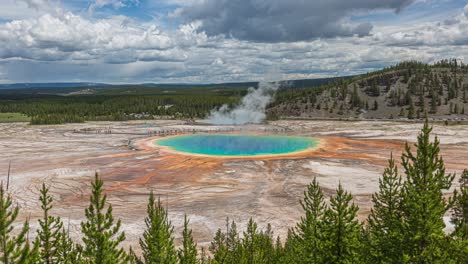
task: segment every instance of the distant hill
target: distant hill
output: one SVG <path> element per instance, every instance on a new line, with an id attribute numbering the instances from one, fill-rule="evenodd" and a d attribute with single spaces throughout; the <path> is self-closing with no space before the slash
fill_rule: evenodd
<path id="1" fill-rule="evenodd" d="M 69 83 L 22 83 L 4 84 L 0 84 L 0 89 L 17 89 L 38 88 L 65 88 L 80 87 L 84 87 L 89 86 L 87 87 L 96 86 L 105 86 L 109 84 L 96 83 L 82 82 L 71 82 Z"/>
<path id="2" fill-rule="evenodd" d="M 198 92 L 203 92 L 204 90 L 225 89 L 245 89 L 249 87 L 257 87 L 258 82 L 244 82 L 222 83 L 194 84 L 158 84 L 154 83 L 132 84 L 112 84 L 100 83 L 78 82 L 76 83 L 28 83 L 0 84 L 0 94 L 41 94 L 64 95 L 70 96 L 73 95 L 99 94 L 106 95 L 127 95 L 131 94 L 144 95 L 150 95 L 167 93 L 166 89 L 186 89 L 184 90 L 191 93 Z M 317 79 L 308 79 L 281 81 L 284 85 L 284 89 L 313 87 L 328 84 L 336 80 L 338 78 L 319 78 Z M 343 77 L 347 79 L 352 77 Z"/>
<path id="3" fill-rule="evenodd" d="M 329 84 L 309 89 L 284 91 L 277 94 L 275 102 L 269 106 L 268 113 L 270 117 L 319 118 L 346 118 L 409 119 L 423 118 L 426 114 L 430 117 L 437 118 L 443 118 L 464 119 L 468 118 L 468 67 L 454 60 L 445 60 L 432 65 L 416 62 L 405 62 L 389 68 L 348 79 L 340 79 Z"/>

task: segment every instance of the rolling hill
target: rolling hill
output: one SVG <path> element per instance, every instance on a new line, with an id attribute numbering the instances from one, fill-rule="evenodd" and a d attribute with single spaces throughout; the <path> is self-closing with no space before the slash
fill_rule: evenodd
<path id="1" fill-rule="evenodd" d="M 463 119 L 467 118 L 468 110 L 468 67 L 454 60 L 445 60 L 432 65 L 415 62 L 405 62 L 389 68 L 355 77 L 347 80 L 343 79 L 324 86 L 307 89 L 285 91 L 278 93 L 276 100 L 268 109 L 269 117 L 329 118 L 398 119 L 411 119 L 422 118 L 426 116 L 437 119 L 444 118 Z"/>

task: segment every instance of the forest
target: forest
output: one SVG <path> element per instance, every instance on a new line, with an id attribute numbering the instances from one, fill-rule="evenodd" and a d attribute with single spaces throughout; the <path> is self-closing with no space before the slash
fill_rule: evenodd
<path id="1" fill-rule="evenodd" d="M 39 96 L 35 95 L 4 95 L 0 101 L 0 113 L 20 113 L 31 117 L 30 123 L 34 125 L 47 124 L 80 123 L 87 121 L 122 121 L 138 119 L 171 118 L 202 118 L 206 116 L 211 109 L 225 104 L 232 105 L 241 97 L 234 95 L 196 94 L 192 95 L 182 94 L 174 95 L 93 95 L 71 96 L 43 95 Z"/>
<path id="2" fill-rule="evenodd" d="M 126 236 L 121 230 L 121 221 L 113 216 L 112 205 L 108 203 L 102 180 L 97 173 L 92 182 L 88 207 L 84 209 L 85 218 L 81 223 L 81 242 L 72 239 L 62 219 L 51 214 L 54 202 L 48 190 L 55 187 L 42 185 L 39 198 L 43 213 L 37 230 L 30 230 L 29 219 L 18 226 L 19 208 L 8 192 L 8 180 L 6 188 L 3 182 L 0 188 L 0 258 L 3 263 L 228 263 L 468 263 L 468 169 L 459 176 L 459 185 L 453 193 L 448 194 L 455 180 L 455 175 L 446 172 L 437 137 L 433 139 L 427 119 L 414 145 L 407 144 L 399 162 L 390 155 L 388 163 L 379 181 L 379 190 L 372 195 L 373 208 L 365 221 L 358 221 L 357 216 L 359 208 L 353 203 L 353 195 L 344 189 L 340 183 L 329 199 L 325 197 L 318 180 L 314 178 L 307 187 L 300 203 L 303 209 L 302 218 L 296 223 L 292 223 L 286 238 L 275 237 L 275 229 L 269 225 L 262 230 L 251 217 L 245 230 L 238 230 L 235 222 L 226 220 L 226 226 L 217 230 L 208 248 L 199 247 L 194 239 L 190 225 L 190 216 L 185 216 L 181 244 L 177 248 L 174 241 L 174 227 L 168 217 L 168 208 L 163 206 L 157 194 L 151 192 L 148 198 L 147 213 L 139 244 L 127 249 L 120 247 Z M 445 216 L 450 216 L 451 229 L 446 229 Z"/>

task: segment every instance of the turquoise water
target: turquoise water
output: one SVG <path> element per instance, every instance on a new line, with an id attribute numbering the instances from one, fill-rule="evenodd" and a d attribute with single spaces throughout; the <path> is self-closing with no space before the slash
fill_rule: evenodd
<path id="1" fill-rule="evenodd" d="M 161 146 L 165 146 L 177 151 L 195 154 L 199 154 L 219 156 L 248 156 L 265 155 L 284 154 L 304 150 L 313 147 L 317 145 L 317 139 L 302 137 L 274 136 L 233 135 L 187 135 L 183 136 L 179 136 L 158 140 L 154 144 Z"/>

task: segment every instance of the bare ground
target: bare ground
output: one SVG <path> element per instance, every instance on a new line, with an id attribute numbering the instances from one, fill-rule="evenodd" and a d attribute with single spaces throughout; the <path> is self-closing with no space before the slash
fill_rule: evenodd
<path id="1" fill-rule="evenodd" d="M 352 192 L 360 209 L 360 218 L 364 219 L 370 208 L 370 195 L 377 190 L 379 178 L 392 151 L 398 161 L 406 141 L 414 142 L 422 124 L 375 121 L 345 122 L 335 121 L 278 121 L 265 125 L 254 125 L 239 127 L 221 127 L 198 125 L 187 125 L 180 121 L 139 121 L 135 122 L 102 122 L 53 126 L 30 126 L 24 123 L 0 124 L 0 167 L 2 180 L 6 181 L 8 162 L 12 160 L 12 175 L 9 191 L 20 206 L 22 220 L 30 216 L 33 227 L 41 213 L 38 198 L 38 190 L 43 181 L 49 185 L 55 199 L 54 212 L 63 217 L 66 225 L 70 223 L 71 232 L 78 240 L 80 224 L 84 217 L 84 209 L 88 202 L 90 182 L 96 170 L 103 176 L 110 203 L 114 208 L 114 215 L 123 220 L 123 228 L 127 236 L 126 245 L 135 245 L 144 228 L 143 222 L 148 195 L 151 189 L 155 191 L 169 208 L 171 219 L 176 228 L 176 237 L 179 238 L 184 214 L 189 215 L 196 240 L 202 245 L 207 245 L 217 228 L 224 228 L 226 216 L 238 222 L 242 230 L 249 217 L 253 217 L 263 227 L 268 223 L 272 224 L 277 235 L 284 236 L 287 231 L 301 216 L 299 201 L 306 186 L 316 176 L 328 196 L 332 194 L 340 181 L 347 190 Z M 319 137 L 323 143 L 319 149 L 288 156 L 256 158 L 213 158 L 174 153 L 160 149 L 152 144 L 155 131 L 183 131 L 187 133 L 194 129 L 215 133 L 219 130 L 235 130 L 242 129 L 244 133 L 284 133 L 295 135 Z M 468 166 L 468 127 L 435 125 L 433 130 L 440 140 L 448 172 L 459 172 Z M 111 129 L 112 134 L 104 133 Z"/>

